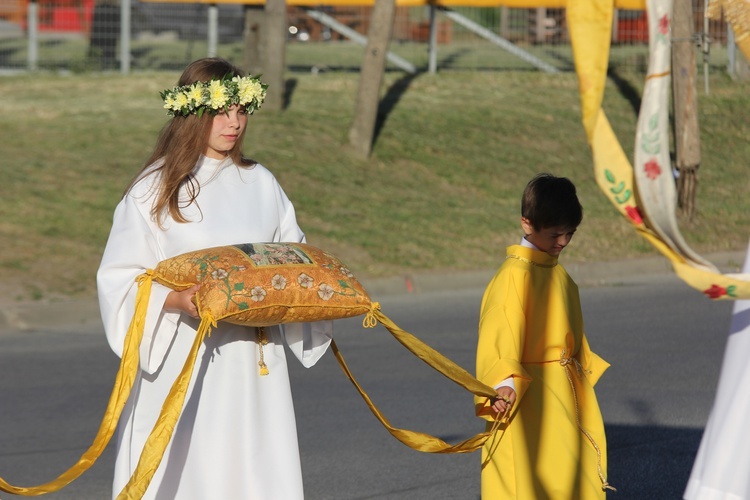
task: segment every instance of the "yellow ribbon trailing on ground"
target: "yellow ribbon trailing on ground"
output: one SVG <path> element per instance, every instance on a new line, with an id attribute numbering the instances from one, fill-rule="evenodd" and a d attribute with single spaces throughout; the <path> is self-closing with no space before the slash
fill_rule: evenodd
<path id="1" fill-rule="evenodd" d="M 614 4 L 611 0 L 569 0 L 567 10 L 567 20 L 579 83 L 583 124 L 592 152 L 596 180 L 600 188 L 622 215 L 628 218 L 635 230 L 670 260 L 677 275 L 690 286 L 702 292 L 712 299 L 750 299 L 750 276 L 737 274 L 721 274 L 714 266 L 691 250 L 682 237 L 676 222 L 675 188 L 669 156 L 668 100 L 667 95 L 670 78 L 670 48 L 671 0 L 648 0 L 650 58 L 636 137 L 635 168 L 631 165 L 612 129 L 602 108 L 602 99 L 606 81 Z M 735 0 L 723 0 L 725 5 Z"/>
<path id="2" fill-rule="evenodd" d="M 154 270 L 139 276 L 134 316 L 127 333 L 120 367 L 104 418 L 93 444 L 75 465 L 51 482 L 36 487 L 16 487 L 0 479 L 0 491 L 26 496 L 35 496 L 60 490 L 90 468 L 106 447 L 114 432 L 137 375 L 139 362 L 139 345 L 142 338 L 152 283 L 155 278 Z M 127 484 L 117 496 L 117 500 L 136 500 L 142 498 L 160 464 L 180 415 L 201 345 L 216 323 L 210 310 L 203 308 L 200 312 L 201 320 L 191 350 L 163 405 L 160 415 L 145 444 L 135 471 Z M 476 379 L 462 368 L 414 336 L 401 329 L 382 313 L 377 302 L 371 302 L 369 312 L 364 316 L 363 325 L 367 328 L 375 327 L 379 321 L 408 350 L 438 371 L 475 395 L 491 398 L 496 395 L 494 390 Z M 455 445 L 448 444 L 436 437 L 419 432 L 396 428 L 384 417 L 354 378 L 347 366 L 337 346 L 333 343 L 332 348 L 338 361 L 371 410 L 388 431 L 401 442 L 418 451 L 434 453 L 464 453 L 476 451 L 492 436 L 497 426 Z"/>
<path id="3" fill-rule="evenodd" d="M 479 381 L 459 366 L 429 346 L 413 335 L 403 330 L 381 312 L 378 303 L 374 303 L 372 311 L 368 313 L 362 323 L 365 328 L 374 327 L 378 321 L 405 347 L 416 356 L 440 373 L 475 395 L 490 398 L 498 396 L 495 390 Z M 362 397 L 374 415 L 389 432 L 399 441 L 415 450 L 423 452 L 444 454 L 467 453 L 478 450 L 492 435 L 501 423 L 501 419 L 497 418 L 491 430 L 478 434 L 458 444 L 451 445 L 436 437 L 419 432 L 397 428 L 393 427 L 386 417 L 379 411 L 367 394 L 358 383 L 346 364 L 336 344 L 332 341 L 332 348 L 335 355 L 345 373 Z"/>
<path id="4" fill-rule="evenodd" d="M 138 371 L 139 359 L 139 347 L 143 332 L 147 306 L 151 288 L 151 279 L 144 276 L 140 279 L 134 315 L 124 342 L 124 348 L 119 369 L 116 376 L 114 387 L 101 424 L 93 443 L 74 466 L 67 470 L 56 479 L 42 485 L 31 487 L 19 487 L 9 484 L 0 477 L 0 491 L 25 496 L 36 496 L 57 491 L 76 479 L 94 464 L 106 447 L 115 431 L 121 414 L 127 401 Z"/>

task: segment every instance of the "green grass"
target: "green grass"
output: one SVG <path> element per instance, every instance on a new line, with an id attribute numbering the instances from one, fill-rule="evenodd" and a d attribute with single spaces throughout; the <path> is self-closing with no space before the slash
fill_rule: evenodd
<path id="1" fill-rule="evenodd" d="M 468 32 L 460 26 L 454 26 L 449 43 L 439 44 L 437 48 L 437 66 L 441 71 L 460 70 L 536 71 L 533 66 L 495 45 Z M 176 35 L 168 34 L 150 38 L 137 38 L 131 41 L 131 70 L 178 71 L 191 61 L 205 55 L 208 51 L 206 40 L 177 39 Z M 364 47 L 351 41 L 337 40 L 328 42 L 312 42 L 304 43 L 291 41 L 287 44 L 286 61 L 288 67 L 300 71 L 308 71 L 314 67 L 321 70 L 357 71 L 361 63 Z M 38 53 L 38 67 L 45 70 L 59 70 L 77 73 L 100 69 L 98 59 L 88 59 L 89 42 L 85 37 L 74 35 L 63 37 L 45 34 L 39 42 Z M 573 71 L 573 59 L 569 43 L 546 44 L 534 44 L 525 39 L 527 33 L 521 30 L 519 38 L 510 37 L 514 43 L 529 54 L 564 71 Z M 645 71 L 648 60 L 648 44 L 615 44 L 610 51 L 610 67 L 630 71 Z M 0 67 L 26 69 L 28 59 L 27 42 L 24 38 L 0 39 Z M 421 70 L 428 68 L 428 44 L 424 42 L 394 40 L 388 49 Z M 723 72 L 727 64 L 727 48 L 717 43 L 712 45 L 709 60 L 711 72 Z M 243 61 L 243 44 L 239 42 L 219 43 L 218 55 L 234 61 Z M 697 66 L 702 71 L 702 55 L 697 56 Z M 396 65 L 388 62 L 388 69 L 399 70 Z"/>
<path id="2" fill-rule="evenodd" d="M 358 276 L 387 276 L 401 273 L 495 268 L 502 259 L 504 246 L 518 241 L 519 196 L 527 180 L 540 170 L 568 176 L 577 184 L 585 212 L 583 223 L 565 257 L 568 261 L 607 260 L 656 254 L 632 230 L 595 186 L 590 152 L 581 125 L 576 76 L 569 73 L 553 75 L 525 72 L 445 72 L 411 78 L 395 71 L 387 74 L 384 91 L 387 114 L 370 159 L 360 159 L 345 145 L 358 83 L 357 73 L 288 74 L 295 84 L 288 109 L 277 114 L 262 110 L 251 117 L 244 151 L 274 172 L 296 206 L 298 218 L 311 243 L 339 255 Z M 0 168 L 3 180 L 0 184 L 0 289 L 7 298 L 24 299 L 65 295 L 92 296 L 95 288 L 95 273 L 109 230 L 112 213 L 122 191 L 148 155 L 160 128 L 166 121 L 157 92 L 174 84 L 177 72 L 149 72 L 129 76 L 89 73 L 69 75 L 29 74 L 0 78 L 4 113 L 0 114 Z M 745 247 L 748 235 L 750 178 L 746 169 L 750 150 L 750 85 L 714 74 L 709 95 L 699 94 L 703 163 L 701 167 L 696 220 L 681 223 L 687 241 L 701 253 Z M 643 75 L 627 74 L 608 84 L 604 107 L 626 151 L 632 151 L 636 117 L 631 99 L 640 93 Z"/>

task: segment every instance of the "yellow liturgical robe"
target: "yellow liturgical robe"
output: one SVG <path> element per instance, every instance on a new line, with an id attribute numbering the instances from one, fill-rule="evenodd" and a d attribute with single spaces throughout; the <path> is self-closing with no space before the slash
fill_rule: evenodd
<path id="1" fill-rule="evenodd" d="M 487 441 L 482 452 L 482 500 L 509 499 L 600 499 L 605 497 L 606 475 L 606 445 L 603 421 L 593 387 L 609 364 L 591 351 L 584 333 L 583 321 L 577 285 L 552 255 L 519 245 L 508 247 L 506 260 L 488 286 L 482 302 L 477 353 L 477 378 L 493 388 L 512 376 L 518 396 L 506 424 L 502 424 L 494 438 Z M 488 420 L 494 420 L 487 398 L 475 397 L 477 414 Z"/>

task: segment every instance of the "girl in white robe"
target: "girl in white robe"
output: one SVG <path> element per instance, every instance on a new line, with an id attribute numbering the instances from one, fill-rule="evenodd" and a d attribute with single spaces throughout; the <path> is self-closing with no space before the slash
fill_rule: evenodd
<path id="1" fill-rule="evenodd" d="M 750 438 L 747 431 L 747 425 L 750 420 L 750 353 L 750 300 L 737 300 L 733 307 L 733 314 L 715 399 L 684 495 L 685 500 L 745 500 L 750 498 Z M 750 275 L 750 244 L 742 273 Z"/>
<path id="2" fill-rule="evenodd" d="M 99 300 L 107 338 L 113 350 L 121 357 L 125 335 L 134 312 L 136 277 L 162 260 L 193 250 L 232 244 L 260 242 L 304 242 L 304 235 L 296 223 L 294 208 L 273 175 L 265 168 L 242 157 L 240 148 L 249 109 L 234 104 L 216 114 L 177 114 L 166 126 L 152 156 L 116 208 L 111 232 L 98 273 Z M 143 498 L 153 499 L 295 500 L 304 498 L 294 414 L 284 348 L 284 342 L 306 367 L 313 365 L 325 352 L 331 340 L 331 322 L 265 328 L 268 345 L 259 345 L 256 329 L 221 322 L 201 346 L 182 412 L 164 456 Z M 191 300 L 198 287 L 177 293 L 154 282 L 140 352 L 140 370 L 119 424 L 113 495 L 117 496 L 129 480 L 173 382 L 183 367 L 199 323 Z M 184 71 L 179 86 L 222 79 L 227 73 L 242 76 L 238 69 L 219 59 L 203 59 L 195 62 Z M 179 166 L 192 156 L 192 167 L 185 170 L 170 199 L 166 194 Z M 269 374 L 262 377 L 259 372 L 261 349 Z"/>

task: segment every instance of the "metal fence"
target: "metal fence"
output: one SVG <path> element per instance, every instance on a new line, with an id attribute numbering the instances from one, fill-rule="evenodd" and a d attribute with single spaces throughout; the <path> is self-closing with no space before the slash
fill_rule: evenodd
<path id="1" fill-rule="evenodd" d="M 32 69 L 80 71 L 100 70 L 133 71 L 145 69 L 180 69 L 194 59 L 208 55 L 215 55 L 242 62 L 245 51 L 246 13 L 255 7 L 230 4 L 212 5 L 201 3 L 154 3 L 135 0 L 115 0 L 0 0 L 0 70 L 22 71 Z M 389 62 L 391 68 L 409 67 L 415 70 L 536 70 L 548 66 L 564 71 L 573 70 L 573 64 L 564 9 L 462 8 L 435 11 L 427 7 L 398 7 Z M 313 9 L 289 6 L 287 62 L 289 71 L 358 70 L 371 11 L 369 7 L 321 7 Z M 615 12 L 610 63 L 613 67 L 645 71 L 648 57 L 648 36 L 645 12 L 620 10 Z M 724 22 L 711 21 L 704 37 L 703 0 L 694 0 L 697 62 L 723 71 L 729 66 L 733 42 Z M 707 40 L 711 41 L 705 62 L 701 45 Z M 431 18 L 435 27 L 435 44 L 430 44 Z M 122 30 L 130 35 L 123 39 Z"/>

